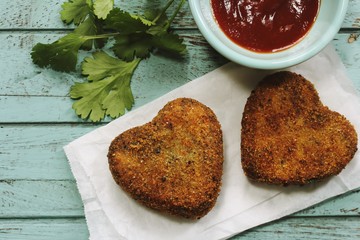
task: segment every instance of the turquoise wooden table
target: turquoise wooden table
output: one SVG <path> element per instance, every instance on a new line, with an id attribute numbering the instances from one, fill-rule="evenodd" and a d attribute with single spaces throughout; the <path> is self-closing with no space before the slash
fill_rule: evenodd
<path id="1" fill-rule="evenodd" d="M 30 53 L 32 47 L 38 42 L 48 43 L 69 32 L 72 26 L 64 26 L 59 17 L 62 1 L 52 0 L 0 0 L 0 7 L 0 152 L 0 239 L 62 239 L 88 239 L 89 235 L 84 216 L 83 205 L 62 147 L 71 141 L 107 123 L 109 119 L 97 124 L 86 122 L 79 119 L 71 108 L 72 102 L 68 94 L 70 85 L 83 78 L 77 73 L 60 73 L 52 70 L 39 68 L 32 64 Z M 135 98 L 134 109 L 228 62 L 209 46 L 196 27 L 187 3 L 174 23 L 174 30 L 184 38 L 188 51 L 187 55 L 182 59 L 171 59 L 156 55 L 147 60 L 141 62 L 132 80 L 132 87 Z M 326 201 L 320 204 L 274 222 L 249 230 L 235 237 L 235 239 L 360 239 L 360 188 L 349 193 Z M 360 33 L 360 0 L 351 0 L 345 20 L 341 29 L 332 42 L 346 67 L 348 75 L 355 84 L 356 89 L 360 92 L 360 40 L 356 40 Z M 147 5 L 163 5 L 166 0 L 142 1 L 123 1 L 114 1 L 124 9 L 135 12 L 141 10 L 145 1 Z"/>

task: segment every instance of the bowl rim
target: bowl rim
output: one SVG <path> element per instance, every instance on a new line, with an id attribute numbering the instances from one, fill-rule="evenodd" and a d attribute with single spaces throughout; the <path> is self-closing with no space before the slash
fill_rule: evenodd
<path id="1" fill-rule="evenodd" d="M 317 44 L 310 47 L 309 50 L 304 53 L 295 56 L 278 59 L 271 59 L 271 63 L 269 65 L 269 59 L 255 59 L 248 56 L 238 54 L 234 54 L 234 51 L 229 47 L 222 43 L 222 41 L 210 30 L 202 13 L 199 0 L 188 0 L 191 12 L 196 23 L 200 31 L 204 37 L 213 48 L 222 55 L 228 59 L 234 62 L 247 67 L 259 69 L 279 69 L 288 67 L 296 65 L 307 60 L 317 54 L 329 44 L 329 39 L 333 39 L 338 32 L 341 27 L 345 17 L 349 0 L 342 0 L 339 2 L 340 6 L 339 13 L 339 17 L 335 19 L 328 31 L 324 32 L 317 42 Z M 330 0 L 319 0 L 322 2 Z M 272 54 L 270 53 L 263 53 L 266 54 Z M 207 1 L 212 1 L 210 0 L 204 0 Z M 287 51 L 285 50 L 280 52 Z"/>

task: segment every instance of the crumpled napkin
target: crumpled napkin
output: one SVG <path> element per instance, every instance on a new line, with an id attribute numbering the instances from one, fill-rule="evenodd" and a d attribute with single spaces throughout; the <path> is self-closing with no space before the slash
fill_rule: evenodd
<path id="1" fill-rule="evenodd" d="M 286 187 L 272 186 L 250 182 L 244 175 L 240 161 L 240 124 L 245 103 L 251 91 L 263 77 L 272 72 L 246 68 L 233 63 L 229 63 L 172 91 L 165 95 L 77 139 L 64 147 L 68 159 L 84 204 L 85 214 L 90 234 L 90 239 L 187 239 L 226 239 L 245 230 L 282 217 L 308 207 L 329 198 L 360 187 L 360 157 L 358 152 L 348 166 L 337 176 L 325 181 L 301 187 L 293 186 Z M 187 220 L 169 216 L 144 207 L 129 197 L 113 180 L 108 168 L 107 153 L 110 142 L 120 133 L 130 128 L 149 122 L 167 102 L 178 97 L 190 97 L 196 99 L 210 107 L 216 114 L 222 126 L 224 145 L 224 171 L 221 191 L 215 206 L 206 216 L 199 220 Z M 302 74 L 306 78 L 313 82 L 324 104 L 346 116 L 360 134 L 360 101 L 352 82 L 347 78 L 344 67 L 332 46 L 329 46 L 320 53 L 308 61 L 287 70 Z"/>

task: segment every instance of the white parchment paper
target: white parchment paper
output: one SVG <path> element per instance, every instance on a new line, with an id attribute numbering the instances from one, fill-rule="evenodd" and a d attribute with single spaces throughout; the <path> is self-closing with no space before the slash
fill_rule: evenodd
<path id="1" fill-rule="evenodd" d="M 128 113 L 105 126 L 97 129 L 73 141 L 64 148 L 82 198 L 91 239 L 208 239 L 225 239 L 250 228 L 282 217 L 308 207 L 329 198 L 360 187 L 360 171 L 359 152 L 341 174 L 326 181 L 301 187 L 281 187 L 249 182 L 242 172 L 240 160 L 240 137 L 242 113 L 247 99 L 252 90 L 263 77 L 272 72 L 251 69 L 229 63 L 163 96 L 156 100 Z M 222 126 L 224 143 L 224 170 L 222 188 L 214 209 L 204 217 L 197 221 L 181 219 L 162 214 L 142 206 L 129 197 L 113 180 L 108 168 L 107 153 L 110 142 L 120 133 L 132 127 L 141 125 L 151 120 L 166 103 L 178 97 L 191 97 L 209 106 L 216 114 Z M 307 79 L 313 82 L 324 104 L 344 115 L 355 127 L 358 133 L 360 132 L 360 101 L 352 82 L 347 78 L 344 67 L 332 46 L 329 46 L 311 60 L 286 70 L 302 74 Z"/>

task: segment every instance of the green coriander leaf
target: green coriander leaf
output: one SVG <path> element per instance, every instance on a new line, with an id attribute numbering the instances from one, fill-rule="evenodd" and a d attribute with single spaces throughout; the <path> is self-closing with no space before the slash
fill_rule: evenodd
<path id="1" fill-rule="evenodd" d="M 137 34 L 122 35 L 115 37 L 115 42 L 112 48 L 117 57 L 126 61 L 130 61 L 134 59 L 135 57 L 140 58 L 148 58 L 153 47 L 152 40 L 152 36 L 148 34 L 144 33 L 139 33 Z"/>
<path id="2" fill-rule="evenodd" d="M 106 110 L 102 106 L 102 102 L 106 97 L 108 93 L 110 88 L 111 88 L 112 78 L 109 78 L 99 82 L 89 83 L 76 83 L 71 87 L 70 94 L 73 99 L 75 95 L 76 96 L 80 96 L 80 99 L 75 102 L 72 107 L 75 111 L 78 116 L 83 119 L 89 118 L 92 122 L 97 122 L 105 117 Z"/>
<path id="3" fill-rule="evenodd" d="M 139 15 L 131 14 L 129 15 L 135 19 L 138 19 L 142 21 L 142 23 L 148 26 L 152 26 L 158 24 L 162 24 L 166 21 L 168 20 L 167 16 L 164 14 L 158 9 L 146 9 L 144 14 L 143 16 Z M 156 23 L 155 21 L 156 19 Z"/>
<path id="4" fill-rule="evenodd" d="M 149 26 L 155 25 L 155 23 L 151 20 L 148 19 L 148 18 L 138 15 L 130 14 L 131 17 L 135 19 L 139 19 L 144 25 Z"/>
<path id="5" fill-rule="evenodd" d="M 89 14 L 88 18 L 77 27 L 74 31 L 74 33 L 84 36 L 93 36 L 103 34 L 102 24 L 101 26 L 102 21 L 96 18 L 93 14 Z M 106 39 L 101 38 L 99 39 L 95 39 L 87 40 L 81 47 L 81 49 L 87 50 L 91 50 L 95 45 L 95 48 L 101 48 L 105 45 L 106 41 Z"/>
<path id="6" fill-rule="evenodd" d="M 106 52 L 100 51 L 93 53 L 92 57 L 88 57 L 84 59 L 82 66 L 82 75 L 86 75 L 89 81 L 99 81 L 109 76 L 122 75 L 130 74 L 134 71 L 138 64 L 140 60 L 135 60 L 129 63 L 122 61 L 116 58 L 109 56 Z"/>
<path id="7" fill-rule="evenodd" d="M 178 54 L 182 54 L 184 53 L 186 49 L 186 45 L 184 43 L 183 45 L 183 40 L 179 38 L 180 37 L 176 34 L 171 33 L 167 33 L 160 36 L 153 36 L 153 46 L 161 50 L 163 50 L 172 53 Z"/>
<path id="8" fill-rule="evenodd" d="M 74 31 L 75 34 L 78 34 L 83 36 L 87 36 L 96 35 L 97 33 L 97 28 L 95 24 L 94 25 L 93 17 L 91 17 L 89 16 L 86 20 L 79 25 Z M 86 40 L 81 47 L 82 49 L 86 50 L 90 50 L 93 48 L 94 40 Z"/>
<path id="9" fill-rule="evenodd" d="M 61 18 L 61 20 L 67 24 L 69 24 L 72 22 L 76 25 L 78 25 L 85 20 L 86 16 L 91 12 L 92 1 L 90 0 L 68 0 L 70 1 L 64 3 L 62 6 L 63 10 L 60 12 Z"/>
<path id="10" fill-rule="evenodd" d="M 100 19 L 106 19 L 106 18 L 109 13 L 113 8 L 114 4 L 114 0 L 96 0 L 94 4 L 94 14 Z"/>
<path id="11" fill-rule="evenodd" d="M 144 13 L 144 18 L 152 21 L 153 23 L 155 19 L 157 24 L 162 23 L 168 20 L 166 14 L 163 14 L 163 11 L 159 9 L 146 9 Z"/>
<path id="12" fill-rule="evenodd" d="M 181 54 L 185 52 L 186 46 L 182 43 L 183 41 L 179 36 L 168 31 L 168 23 L 166 15 L 162 15 L 163 17 L 158 18 L 156 25 L 150 26 L 146 31 L 138 33 L 127 34 L 123 34 L 119 35 L 115 38 L 115 43 L 112 48 L 115 54 L 120 58 L 126 61 L 130 61 L 136 57 L 139 58 L 145 58 L 149 57 L 151 52 L 156 48 L 164 51 L 177 54 Z M 153 11 L 152 18 L 156 15 L 158 11 Z"/>
<path id="13" fill-rule="evenodd" d="M 71 33 L 50 44 L 45 44 L 39 43 L 34 46 L 31 53 L 32 59 L 34 63 L 41 67 L 45 67 L 49 66 L 53 69 L 59 71 L 63 71 L 67 72 L 75 70 L 77 62 L 78 50 L 84 43 L 89 38 L 73 33 Z"/>
<path id="14" fill-rule="evenodd" d="M 145 17 L 148 19 L 156 20 L 156 24 L 152 25 L 146 32 L 152 35 L 160 35 L 165 33 L 168 31 L 169 23 L 168 18 L 165 13 L 164 13 L 160 10 L 149 10 L 145 12 Z"/>
<path id="15" fill-rule="evenodd" d="M 153 25 L 155 26 L 151 26 L 147 31 L 147 33 L 148 33 L 155 36 L 157 35 L 158 36 L 166 34 L 168 31 L 165 25 Z"/>
<path id="16" fill-rule="evenodd" d="M 90 120 L 95 122 L 103 119 L 105 115 L 115 118 L 125 113 L 125 109 L 130 110 L 134 102 L 134 100 L 130 86 L 131 77 L 133 73 L 140 61 L 140 59 L 136 59 L 130 62 L 126 62 L 110 56 L 103 52 L 95 52 L 92 58 L 90 57 L 85 58 L 82 67 L 82 73 L 88 76 L 89 82 L 74 84 L 70 91 L 71 98 L 78 99 L 73 105 L 76 113 L 83 119 L 89 118 Z"/>
<path id="17" fill-rule="evenodd" d="M 105 22 L 105 28 L 108 29 L 114 30 L 124 35 L 128 34 L 133 33 L 145 32 L 149 27 L 143 23 L 140 19 L 137 19 L 133 17 L 128 13 L 123 11 L 118 8 L 114 8 L 109 14 L 106 19 Z"/>
<path id="18" fill-rule="evenodd" d="M 113 118 L 115 118 L 125 114 L 125 109 L 129 110 L 131 109 L 133 104 L 134 104 L 134 98 L 131 89 L 130 85 L 131 79 L 132 74 L 128 74 L 123 76 L 121 81 L 115 81 L 113 88 L 113 89 L 117 89 L 115 90 L 110 91 L 110 93 L 105 98 L 102 105 L 106 110 L 106 115 L 108 115 Z"/>

